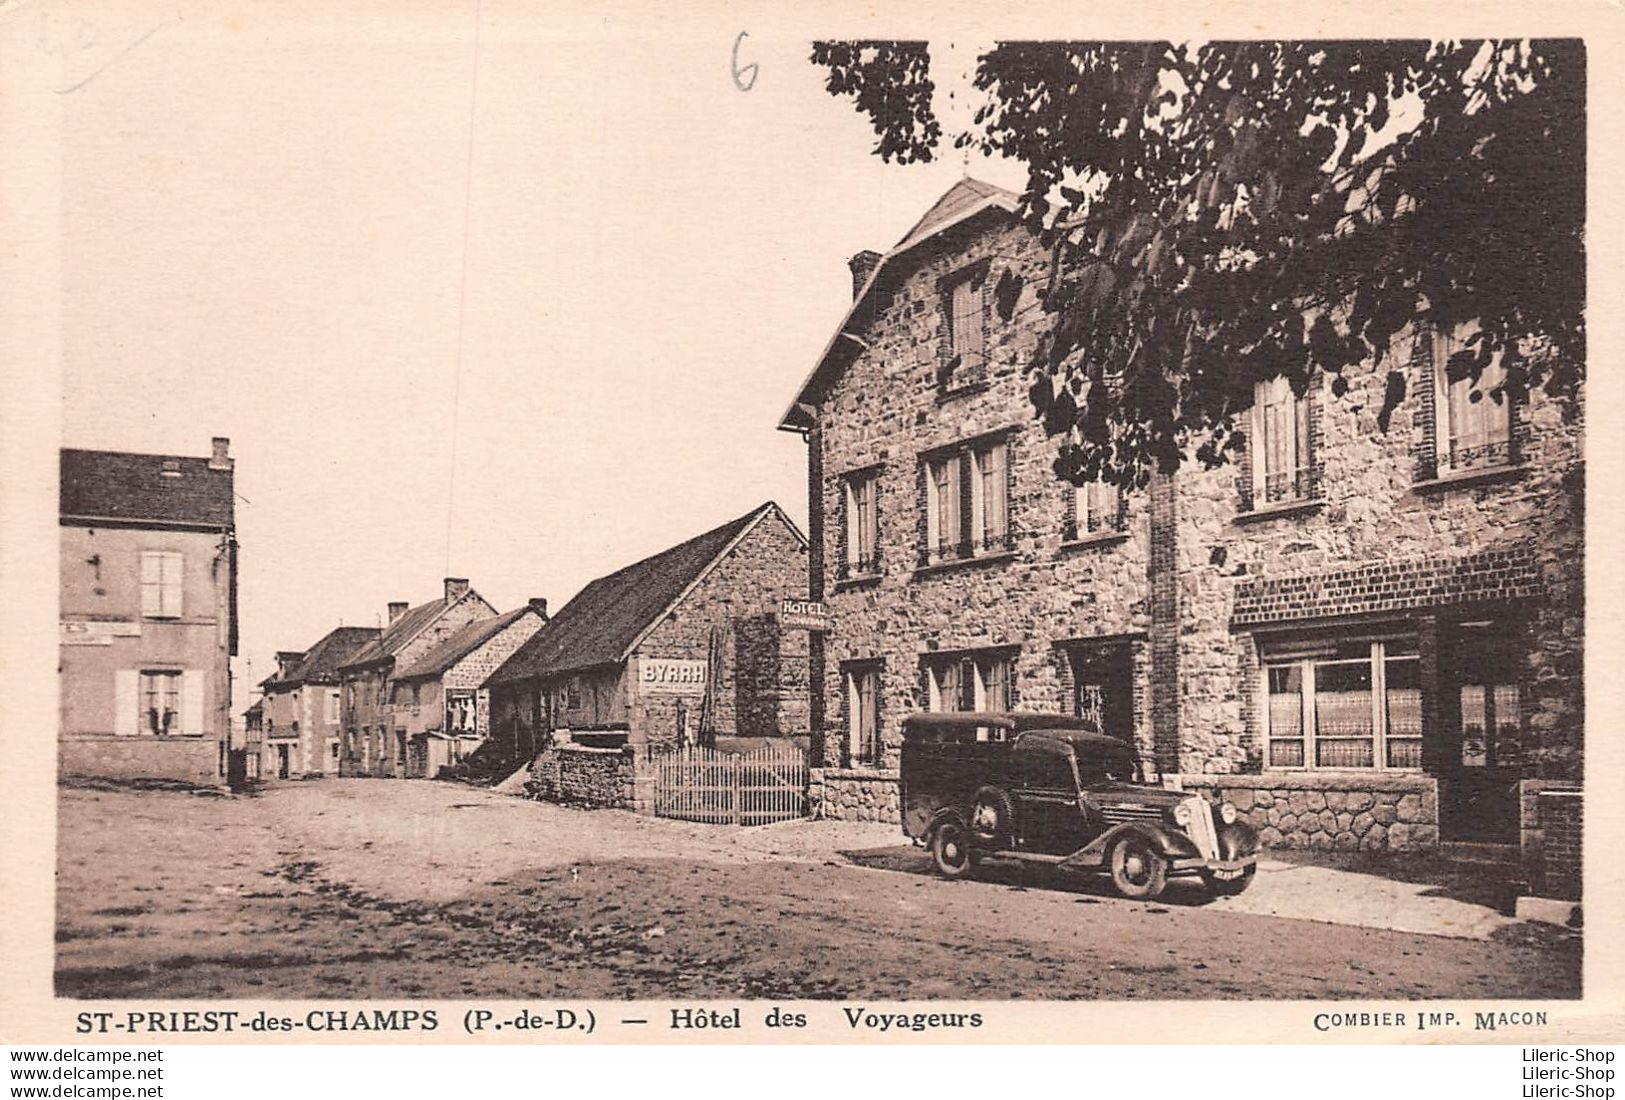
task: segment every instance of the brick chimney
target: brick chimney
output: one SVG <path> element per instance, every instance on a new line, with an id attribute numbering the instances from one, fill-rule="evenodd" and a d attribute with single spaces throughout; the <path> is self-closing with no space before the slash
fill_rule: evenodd
<path id="1" fill-rule="evenodd" d="M 863 250 L 851 257 L 848 262 L 852 277 L 854 301 L 856 300 L 871 275 L 881 262 L 882 254 L 871 250 Z"/>
<path id="2" fill-rule="evenodd" d="M 388 612 L 388 622 L 392 624 L 407 611 L 409 604 L 405 601 L 393 601 L 387 604 Z"/>
<path id="3" fill-rule="evenodd" d="M 545 621 L 548 617 L 548 602 L 546 598 L 538 597 L 533 597 L 528 600 L 528 606 L 535 611 Z"/>
<path id="4" fill-rule="evenodd" d="M 209 468 L 213 470 L 232 470 L 234 461 L 228 455 L 230 441 L 228 437 L 212 437 L 212 453 L 209 463 Z"/>
<path id="5" fill-rule="evenodd" d="M 454 603 L 469 591 L 470 586 L 467 578 L 461 578 L 445 577 L 444 582 L 444 598 L 447 605 Z"/>

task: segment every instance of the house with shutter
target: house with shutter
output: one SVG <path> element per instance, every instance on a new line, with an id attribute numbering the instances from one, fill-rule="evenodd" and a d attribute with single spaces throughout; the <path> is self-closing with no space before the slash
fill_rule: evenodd
<path id="1" fill-rule="evenodd" d="M 853 302 L 779 423 L 808 444 L 810 598 L 826 602 L 835 627 L 811 642 L 813 754 L 826 816 L 873 812 L 895 819 L 902 718 L 912 711 L 1011 709 L 1073 712 L 1132 742 L 1162 781 L 1232 800 L 1271 846 L 1374 850 L 1538 848 L 1545 802 L 1579 786 L 1583 765 L 1584 511 L 1583 403 L 1503 390 L 1496 362 L 1475 382 L 1445 369 L 1470 332 L 1403 329 L 1383 361 L 1348 367 L 1342 397 L 1321 374 L 1299 394 L 1281 378 L 1259 380 L 1242 418 L 1248 442 L 1239 462 L 1211 470 L 1190 462 L 1136 490 L 1061 482 L 1055 472 L 1058 443 L 1045 434 L 1028 395 L 1043 329 L 1051 320 L 1038 298 L 1052 258 L 1016 216 L 1017 196 L 973 180 L 961 180 L 891 249 L 852 258 Z M 1390 369 L 1401 372 L 1409 395 L 1385 430 L 1377 422 Z M 1020 288 L 1003 304 L 989 287 Z"/>
<path id="2" fill-rule="evenodd" d="M 333 630 L 304 652 L 277 652 L 278 671 L 260 683 L 260 728 L 249 744 L 259 753 L 257 777 L 286 779 L 338 774 L 342 737 L 341 694 L 338 668 L 365 645 L 379 638 L 378 627 L 338 627 Z"/>
<path id="3" fill-rule="evenodd" d="M 369 640 L 344 659 L 338 667 L 342 737 L 339 775 L 406 778 L 411 760 L 410 721 L 423 713 L 424 683 L 420 678 L 402 683 L 395 676 L 468 625 L 496 617 L 496 609 L 463 578 L 446 577 L 441 597 L 411 607 L 406 601 L 389 602 L 387 621 L 376 638 Z"/>
<path id="4" fill-rule="evenodd" d="M 209 785 L 223 783 L 231 735 L 231 658 L 237 651 L 237 569 L 233 469 L 227 438 L 215 438 L 208 458 L 63 448 L 60 454 L 60 685 L 59 772 L 64 775 L 130 779 L 166 779 Z"/>
<path id="5" fill-rule="evenodd" d="M 395 692 L 412 702 L 397 709 L 397 725 L 406 731 L 407 747 L 406 778 L 433 778 L 444 768 L 460 765 L 484 743 L 490 730 L 490 693 L 484 681 L 547 622 L 546 599 L 534 598 L 525 605 L 503 614 L 468 623 L 396 670 L 394 676 Z"/>

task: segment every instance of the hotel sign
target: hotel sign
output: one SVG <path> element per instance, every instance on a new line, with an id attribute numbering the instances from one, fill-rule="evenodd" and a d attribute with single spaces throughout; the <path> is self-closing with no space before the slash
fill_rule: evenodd
<path id="1" fill-rule="evenodd" d="M 693 695 L 704 694 L 707 677 L 707 660 L 659 658 L 639 658 L 637 680 L 639 690 L 644 693 Z"/>
<path id="2" fill-rule="evenodd" d="M 60 620 L 60 644 L 67 646 L 111 646 L 115 637 L 140 637 L 142 625 L 138 622 L 120 621 Z"/>
<path id="3" fill-rule="evenodd" d="M 793 629 L 800 629 L 817 632 L 828 632 L 832 626 L 831 615 L 822 601 L 785 598 L 780 603 L 778 615 L 779 622 L 782 627 Z"/>

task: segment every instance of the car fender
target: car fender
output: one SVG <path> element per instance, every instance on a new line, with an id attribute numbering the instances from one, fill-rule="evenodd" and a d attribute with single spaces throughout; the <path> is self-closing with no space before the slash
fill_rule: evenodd
<path id="1" fill-rule="evenodd" d="M 924 835 L 928 838 L 943 824 L 947 822 L 954 823 L 965 829 L 967 825 L 965 816 L 959 808 L 953 807 L 944 807 L 938 809 L 931 818 Z"/>
<path id="2" fill-rule="evenodd" d="M 1244 859 L 1257 855 L 1260 847 L 1256 831 L 1249 825 L 1238 821 L 1230 824 L 1219 824 L 1217 831 L 1218 859 L 1227 862 Z"/>
<path id="3" fill-rule="evenodd" d="M 1134 821 L 1116 825 L 1102 833 L 1091 842 L 1062 861 L 1061 867 L 1097 867 L 1104 864 L 1107 854 L 1118 841 L 1127 835 L 1135 834 L 1145 838 L 1158 853 L 1170 859 L 1182 859 L 1200 856 L 1193 843 L 1181 833 L 1158 822 Z"/>

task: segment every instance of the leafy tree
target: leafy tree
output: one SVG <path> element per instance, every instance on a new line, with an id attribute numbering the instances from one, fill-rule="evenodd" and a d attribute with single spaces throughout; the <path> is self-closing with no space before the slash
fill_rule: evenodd
<path id="1" fill-rule="evenodd" d="M 1048 281 L 1037 291 L 1051 320 L 1031 367 L 1031 401 L 1046 430 L 1063 441 L 1056 471 L 1067 479 L 1143 484 L 1153 470 L 1172 472 L 1189 453 L 1208 467 L 1221 464 L 1245 443 L 1240 425 L 1257 381 L 1284 374 L 1300 395 L 1318 371 L 1330 372 L 1332 393 L 1347 395 L 1346 368 L 1369 361 L 1387 369 L 1380 430 L 1407 395 L 1398 336 L 1413 322 L 1445 329 L 1479 323 L 1448 371 L 1475 379 L 1500 355 L 1507 381 L 1476 396 L 1498 402 L 1540 386 L 1574 411 L 1584 368 L 1585 53 L 1579 41 L 1396 41 L 1000 43 L 980 55 L 970 84 L 978 107 L 972 127 L 953 136 L 953 145 L 1018 159 L 1029 173 L 1019 212 L 1053 256 Z M 930 161 L 944 138 L 934 111 L 929 45 L 921 42 L 820 42 L 811 53 L 833 95 L 851 97 L 880 135 L 875 151 L 889 162 Z M 1007 270 L 996 299 L 1007 320 L 1019 286 Z"/>

